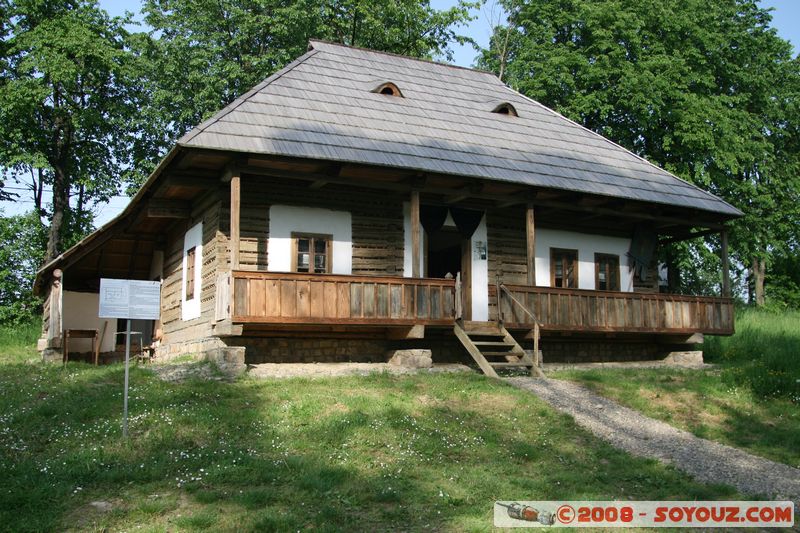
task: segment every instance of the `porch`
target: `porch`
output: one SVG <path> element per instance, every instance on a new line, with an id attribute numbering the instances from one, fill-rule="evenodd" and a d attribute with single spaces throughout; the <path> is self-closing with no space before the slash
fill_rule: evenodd
<path id="1" fill-rule="evenodd" d="M 221 275 L 217 285 L 217 319 L 253 329 L 260 325 L 279 325 L 301 330 L 308 327 L 335 326 L 406 328 L 417 326 L 451 328 L 463 317 L 464 297 L 459 280 L 446 279 L 269 272 L 235 270 Z M 651 293 L 618 292 L 511 285 L 490 285 L 489 290 L 490 320 L 499 320 L 510 330 L 534 329 L 536 319 L 543 333 L 565 333 L 691 335 L 695 333 L 730 336 L 734 328 L 733 300 L 729 298 Z"/>

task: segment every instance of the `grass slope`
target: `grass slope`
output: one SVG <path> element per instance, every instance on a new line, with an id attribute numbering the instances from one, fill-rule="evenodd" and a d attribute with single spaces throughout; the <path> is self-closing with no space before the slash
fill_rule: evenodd
<path id="1" fill-rule="evenodd" d="M 553 376 L 578 382 L 603 395 L 646 414 L 703 437 L 737 447 L 773 460 L 800 467 L 800 341 L 800 312 L 794 311 L 781 313 L 744 309 L 737 314 L 736 334 L 730 337 L 708 337 L 704 346 L 705 359 L 719 366 L 713 370 L 649 369 L 610 369 L 586 371 L 561 371 Z"/>
<path id="2" fill-rule="evenodd" d="M 723 365 L 723 379 L 727 382 L 751 389 L 756 395 L 767 398 L 786 398 L 800 405 L 800 311 L 784 311 L 779 313 L 765 310 L 745 309 L 737 313 L 736 322 L 736 334 L 730 337 L 708 337 L 704 346 L 705 356 L 707 361 Z"/>
<path id="3" fill-rule="evenodd" d="M 119 428 L 123 372 L 121 365 L 96 368 L 75 362 L 66 368 L 32 362 L 19 355 L 0 358 L 0 528 L 9 531 L 136 529 L 147 531 L 280 531 L 313 528 L 320 531 L 428 530 L 489 531 L 494 499 L 709 499 L 735 497 L 730 488 L 700 485 L 671 468 L 617 451 L 576 427 L 572 419 L 556 413 L 533 396 L 475 374 L 365 377 L 304 380 L 164 383 L 146 369 L 134 369 L 131 378 L 131 440 L 122 442 Z M 113 505 L 109 512 L 98 512 L 90 503 L 101 500 Z"/>
<path id="4" fill-rule="evenodd" d="M 726 384 L 719 370 L 661 369 L 608 369 L 583 371 L 567 370 L 554 373 L 551 377 L 573 381 L 622 404 L 699 436 L 739 448 L 766 458 L 800 468 L 800 407 L 788 400 L 779 398 L 761 399 L 750 388 Z"/>

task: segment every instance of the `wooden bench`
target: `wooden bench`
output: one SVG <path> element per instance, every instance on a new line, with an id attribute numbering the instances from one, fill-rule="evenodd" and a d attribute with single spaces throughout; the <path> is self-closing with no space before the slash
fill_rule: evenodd
<path id="1" fill-rule="evenodd" d="M 98 345 L 99 330 L 95 329 L 65 329 L 63 336 L 63 363 L 66 364 L 69 357 L 69 340 L 79 338 L 88 338 L 92 339 L 92 356 L 94 360 L 94 364 L 98 365 L 99 354 Z"/>

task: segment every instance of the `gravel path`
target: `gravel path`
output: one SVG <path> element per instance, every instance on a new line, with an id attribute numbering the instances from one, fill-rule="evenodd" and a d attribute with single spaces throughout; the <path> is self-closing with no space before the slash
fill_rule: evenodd
<path id="1" fill-rule="evenodd" d="M 701 482 L 727 484 L 750 496 L 760 495 L 780 500 L 792 500 L 796 508 L 800 507 L 800 470 L 789 466 L 749 454 L 741 450 L 703 439 L 646 416 L 593 393 L 583 387 L 565 381 L 524 377 L 507 378 L 513 386 L 532 392 L 559 410 L 571 415 L 578 424 L 614 446 L 634 455 L 657 459 L 689 474 Z"/>

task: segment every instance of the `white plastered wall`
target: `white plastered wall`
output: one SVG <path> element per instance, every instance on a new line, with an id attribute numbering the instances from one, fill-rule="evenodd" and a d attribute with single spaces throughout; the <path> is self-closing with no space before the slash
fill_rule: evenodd
<path id="1" fill-rule="evenodd" d="M 630 239 L 618 237 L 603 236 L 548 229 L 536 229 L 536 285 L 541 286 L 550 286 L 550 256 L 551 248 L 574 249 L 578 250 L 579 269 L 578 274 L 578 289 L 595 289 L 595 253 L 600 253 L 618 255 L 620 263 L 620 289 L 624 292 L 633 292 L 633 274 L 630 270 L 627 253 L 630 248 Z"/>
<path id="2" fill-rule="evenodd" d="M 201 317 L 201 307 L 203 251 L 203 245 L 202 240 L 203 234 L 202 221 L 189 229 L 186 233 L 184 239 L 182 266 L 181 303 L 181 316 L 184 321 L 195 319 Z M 187 252 L 193 247 L 195 247 L 194 282 L 194 297 L 188 301 L 186 298 L 187 272 Z"/>
<path id="3" fill-rule="evenodd" d="M 278 205 L 272 205 L 269 211 L 269 236 L 267 245 L 268 259 L 267 269 L 271 272 L 290 272 L 292 261 L 292 233 L 306 233 L 332 235 L 332 261 L 331 270 L 333 274 L 352 274 L 352 213 L 318 208 Z"/>
<path id="4" fill-rule="evenodd" d="M 472 307 L 472 320 L 479 321 L 488 321 L 489 306 L 488 299 L 488 255 L 481 259 L 477 244 L 482 243 L 488 250 L 486 218 L 485 214 L 470 240 L 470 248 L 472 283 L 471 291 Z M 404 224 L 404 277 L 411 277 L 413 261 L 412 254 L 410 205 L 407 201 L 403 203 Z M 420 272 L 423 272 L 425 238 L 421 234 L 420 245 Z M 449 213 L 444 223 L 444 227 L 455 227 L 455 223 Z M 424 230 L 420 230 L 423 235 Z"/>
<path id="5" fill-rule="evenodd" d="M 99 294 L 70 291 L 63 291 L 62 298 L 63 311 L 62 320 L 64 329 L 96 329 L 99 335 L 103 334 L 104 324 L 107 323 L 105 334 L 100 341 L 100 352 L 112 352 L 115 347 L 116 319 L 107 319 L 99 318 Z M 69 341 L 69 352 L 89 352 L 91 349 L 92 339 L 75 338 Z"/>

